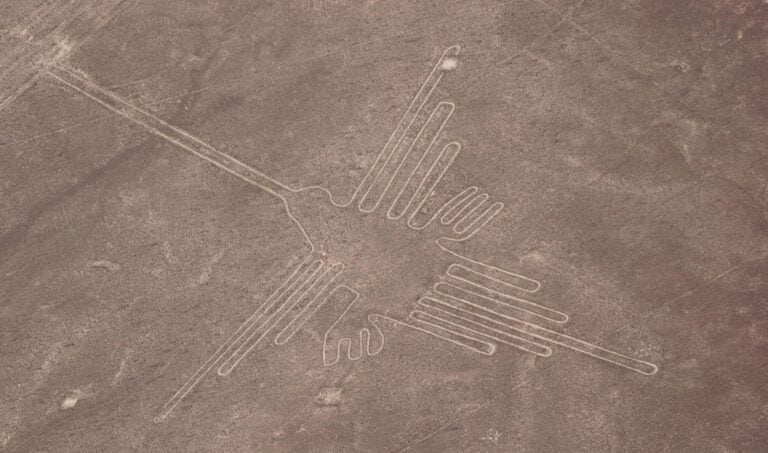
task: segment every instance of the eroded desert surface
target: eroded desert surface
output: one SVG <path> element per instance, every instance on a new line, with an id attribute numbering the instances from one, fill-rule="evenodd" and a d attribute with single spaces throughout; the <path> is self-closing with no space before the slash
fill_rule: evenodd
<path id="1" fill-rule="evenodd" d="M 768 63 L 768 2 L 712 0 L 315 1 L 0 0 L 0 450 L 14 452 L 756 452 L 768 450 Z"/>

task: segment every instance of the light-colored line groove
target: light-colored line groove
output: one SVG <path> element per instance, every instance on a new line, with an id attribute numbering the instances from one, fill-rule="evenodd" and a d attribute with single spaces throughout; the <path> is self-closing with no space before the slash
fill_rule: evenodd
<path id="1" fill-rule="evenodd" d="M 264 310 L 260 308 L 255 311 L 241 325 L 217 350 L 213 355 L 196 370 L 163 406 L 163 411 L 154 418 L 155 423 L 164 420 L 173 410 L 194 388 L 221 359 L 231 343 L 239 337 L 242 331 L 263 314 Z M 286 279 L 268 298 L 263 305 L 267 306 L 271 304 L 273 300 L 289 289 L 297 279 L 304 273 L 312 258 L 311 255 L 303 260 Z"/>
<path id="2" fill-rule="evenodd" d="M 397 321 L 391 318 L 385 318 L 402 325 L 444 341 L 454 344 L 474 352 L 489 356 L 495 354 L 497 346 L 493 343 L 479 339 L 473 336 L 458 332 L 456 329 L 447 328 L 443 325 L 440 325 L 442 320 L 438 319 L 428 320 L 428 318 L 421 319 L 413 317 L 414 324 Z"/>
<path id="3" fill-rule="evenodd" d="M 458 264 L 451 264 L 445 274 L 457 282 L 463 282 L 475 288 L 481 288 L 491 294 L 479 294 L 477 291 L 470 288 L 463 287 L 460 289 L 485 297 L 495 298 L 499 302 L 508 305 L 513 305 L 517 303 L 525 304 L 533 309 L 549 314 L 540 316 L 554 322 L 562 324 L 568 322 L 569 316 L 565 313 L 516 296 L 513 292 L 506 292 L 499 289 L 495 289 L 489 285 L 496 284 L 501 285 L 508 290 L 513 289 L 525 291 L 523 288 L 475 271 L 465 266 Z"/>
<path id="4" fill-rule="evenodd" d="M 175 144 L 185 150 L 250 183 L 256 185 L 277 196 L 284 199 L 286 193 L 295 191 L 270 177 L 227 154 L 219 151 L 196 137 L 131 104 L 114 94 L 88 81 L 72 71 L 61 66 L 57 66 L 50 69 L 47 74 L 67 86 L 81 93 L 107 108 L 140 125 L 149 131 Z"/>
<path id="5" fill-rule="evenodd" d="M 508 296 L 504 297 L 498 295 L 494 298 L 445 282 L 438 282 L 431 288 L 435 293 L 471 302 L 477 308 L 504 318 L 516 319 L 516 314 L 531 316 L 543 320 L 562 324 L 568 320 L 567 315 L 547 308 L 529 301 Z"/>
<path id="6" fill-rule="evenodd" d="M 475 306 L 467 301 L 457 298 L 444 295 L 442 299 L 431 299 L 429 300 L 503 326 L 525 335 L 588 355 L 605 362 L 609 363 L 646 375 L 655 375 L 659 368 L 651 363 L 633 358 L 617 352 L 537 325 L 517 318 L 507 317 L 500 319 L 494 319 L 489 313 L 479 314 L 474 311 Z"/>
<path id="7" fill-rule="evenodd" d="M 341 360 L 341 341 L 332 345 L 334 353 L 333 360 L 329 359 L 329 338 L 336 327 L 353 307 L 356 303 L 359 297 L 359 293 L 353 289 L 345 285 L 338 285 L 331 293 L 321 304 L 318 311 L 330 311 L 330 315 L 334 318 L 333 321 L 325 332 L 323 339 L 323 343 L 322 358 L 324 366 L 333 366 Z M 324 314 L 320 317 L 325 318 L 328 317 Z M 339 314 L 338 312 L 339 308 L 343 308 Z M 329 306 L 329 300 L 331 301 Z"/>
<path id="8" fill-rule="evenodd" d="M 237 342 L 229 348 L 235 348 L 218 368 L 217 373 L 221 376 L 228 376 L 237 366 L 264 338 L 279 321 L 286 312 L 299 300 L 311 291 L 326 273 L 330 272 L 331 269 L 324 269 L 325 265 L 323 261 L 318 260 L 313 265 L 312 271 L 308 278 L 304 279 L 299 288 L 285 299 L 282 303 L 273 305 L 270 309 L 265 312 L 266 318 L 263 322 L 254 325 L 241 335 Z"/>
<path id="9" fill-rule="evenodd" d="M 454 223 L 453 230 L 455 233 L 460 234 L 465 233 L 472 224 L 487 210 L 491 207 L 488 202 L 489 198 L 489 194 L 483 194 L 475 198 L 470 204 L 471 208 L 466 212 Z"/>
<path id="10" fill-rule="evenodd" d="M 466 204 L 470 202 L 470 201 L 478 190 L 477 186 L 471 186 L 466 188 L 461 192 L 452 198 L 441 207 L 441 210 L 446 209 L 440 218 L 440 223 L 444 225 L 448 225 L 452 223 L 459 214 Z"/>
<path id="11" fill-rule="evenodd" d="M 501 283 L 514 289 L 529 293 L 536 293 L 542 287 L 539 281 L 521 274 L 509 271 L 478 261 L 470 259 L 467 257 L 446 249 L 442 244 L 437 244 L 443 249 L 457 257 L 462 261 L 478 267 L 481 271 L 475 270 L 463 265 L 456 265 L 461 267 L 451 269 L 449 265 L 448 275 L 455 274 L 460 270 L 465 269 L 477 275 L 487 277 L 491 280 Z M 523 286 L 523 283 L 531 287 Z"/>
<path id="12" fill-rule="evenodd" d="M 324 282 L 321 290 L 314 295 L 295 317 L 293 317 L 290 321 L 276 336 L 274 341 L 276 345 L 281 345 L 287 343 L 306 322 L 310 319 L 317 309 L 330 295 L 328 291 L 339 275 L 343 272 L 344 268 L 343 264 L 338 263 L 332 267 L 328 274 L 329 278 L 324 275 Z"/>
<path id="13" fill-rule="evenodd" d="M 315 246 L 301 223 L 292 214 L 287 198 L 291 194 L 299 191 L 287 186 L 233 157 L 214 148 L 196 137 L 129 103 L 117 95 L 94 84 L 69 69 L 59 66 L 50 69 L 46 74 L 68 87 L 80 93 L 121 116 L 143 127 L 149 132 L 154 134 L 248 183 L 258 187 L 267 192 L 279 198 L 283 203 L 287 215 L 299 230 L 314 252 Z"/>
<path id="14" fill-rule="evenodd" d="M 8 56 L 16 56 L 11 61 L 0 61 L 0 80 L 6 81 L 4 90 L 0 90 L 0 111 L 9 106 L 36 83 L 47 69 L 64 59 L 89 39 L 101 28 L 129 5 L 129 0 L 109 0 L 97 2 L 92 1 L 87 2 L 81 1 L 73 1 L 47 7 L 41 15 L 29 21 L 19 23 L 11 34 L 20 41 L 0 59 L 6 60 Z M 94 8 L 98 12 L 83 18 L 83 9 L 92 12 Z M 18 36 L 24 30 L 25 37 Z M 8 78 L 15 79 L 8 82 Z"/>
<path id="15" fill-rule="evenodd" d="M 270 321 L 275 312 L 305 290 L 308 284 L 320 271 L 322 267 L 322 261 L 315 260 L 310 262 L 302 272 L 278 297 L 271 299 L 269 304 L 265 304 L 260 311 L 260 314 L 245 325 L 238 337 L 230 343 L 223 355 L 234 356 L 233 349 L 239 349 L 260 329 Z M 269 317 L 266 320 L 262 321 L 263 316 Z"/>
<path id="16" fill-rule="evenodd" d="M 503 209 L 504 205 L 502 202 L 495 202 L 474 219 L 469 224 L 462 228 L 457 224 L 454 229 L 457 233 L 465 236 L 466 237 L 470 237 L 485 226 L 489 222 Z"/>
<path id="17" fill-rule="evenodd" d="M 363 212 L 369 213 L 375 210 L 375 205 L 372 209 L 364 206 L 369 198 L 370 194 L 382 176 L 382 174 L 389 164 L 392 158 L 402 142 L 406 137 L 408 132 L 418 117 L 421 111 L 428 101 L 440 80 L 443 78 L 442 72 L 435 83 L 431 88 L 427 95 L 411 119 L 406 129 L 402 133 L 400 137 L 393 147 L 386 154 L 386 158 L 381 160 L 377 159 L 372 169 L 375 169 L 379 162 L 382 162 L 373 178 L 369 183 L 358 204 L 358 209 Z"/>
<path id="18" fill-rule="evenodd" d="M 457 142 L 451 142 L 444 146 L 439 156 L 430 169 L 427 176 L 422 182 L 411 200 L 409 204 L 414 206 L 408 218 L 407 225 L 412 229 L 417 231 L 426 228 L 440 214 L 440 210 L 432 216 L 422 225 L 416 225 L 415 222 L 416 217 L 420 212 L 430 195 L 437 185 L 442 179 L 461 151 L 461 145 Z M 413 205 L 414 201 L 418 201 L 417 205 Z"/>
<path id="19" fill-rule="evenodd" d="M 407 213 L 413 202 L 418 191 L 429 177 L 435 166 L 439 160 L 442 153 L 438 152 L 433 153 L 440 134 L 434 134 L 434 136 L 410 174 L 405 183 L 396 197 L 387 213 L 387 217 L 391 220 L 395 220 L 400 218 Z M 421 168 L 424 168 L 424 173 L 419 181 L 417 186 L 414 179 Z M 428 156 L 435 154 L 430 164 Z"/>
<path id="20" fill-rule="evenodd" d="M 452 313 L 444 308 L 439 308 L 423 302 L 421 299 L 419 303 L 424 308 L 437 312 L 440 316 L 417 310 L 411 312 L 411 317 L 418 316 L 428 316 L 434 320 L 439 320 L 452 326 L 469 332 L 476 338 L 486 338 L 541 357 L 550 357 L 552 353 L 552 349 L 546 346 L 499 329 L 491 327 L 465 317 Z"/>
<path id="21" fill-rule="evenodd" d="M 452 221 L 455 222 L 453 229 L 454 232 L 459 233 L 458 226 L 471 216 L 489 199 L 489 195 L 486 193 L 478 195 L 471 200 L 459 211 Z"/>
<path id="22" fill-rule="evenodd" d="M 460 51 L 460 46 L 452 46 L 445 50 L 438 61 L 420 87 L 406 111 L 403 115 L 373 164 L 366 174 L 364 178 L 358 186 L 350 199 L 350 203 L 354 203 L 362 192 L 364 198 L 373 182 L 377 179 L 381 169 L 380 164 L 383 166 L 384 160 L 388 160 L 393 150 L 391 148 L 394 140 L 398 137 L 395 146 L 399 143 L 403 135 L 407 130 L 442 78 L 443 74 L 442 70 L 438 75 L 437 80 L 430 84 L 429 83 L 438 71 L 446 58 L 456 57 Z M 414 107 L 418 102 L 418 108 L 414 113 Z M 407 120 L 408 126 L 402 129 Z M 372 176 L 376 171 L 376 177 Z M 425 90 L 428 91 L 425 96 Z"/>
<path id="23" fill-rule="evenodd" d="M 394 181 L 396 180 L 413 151 L 414 147 L 421 143 L 422 139 L 432 124 L 435 116 L 443 110 L 447 110 L 437 130 L 432 136 L 429 146 L 437 140 L 453 113 L 456 105 L 451 102 L 440 102 L 431 113 L 427 120 L 412 141 L 403 155 L 392 174 L 386 185 L 380 193 L 370 211 L 377 209 L 382 200 L 391 188 Z M 410 175 L 402 185 L 398 194 L 404 190 L 410 179 Z M 390 212 L 394 205 L 395 199 L 387 212 L 387 217 L 391 219 Z M 391 157 L 397 157 L 394 152 Z M 395 152 L 400 149 L 396 147 Z"/>

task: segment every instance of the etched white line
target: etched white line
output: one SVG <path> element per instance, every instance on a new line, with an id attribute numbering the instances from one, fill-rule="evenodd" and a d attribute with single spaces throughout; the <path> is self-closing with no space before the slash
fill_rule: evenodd
<path id="1" fill-rule="evenodd" d="M 436 293 L 454 297 L 459 297 L 470 300 L 479 307 L 486 311 L 494 313 L 499 316 L 506 317 L 510 316 L 514 318 L 516 315 L 531 316 L 544 320 L 561 324 L 567 322 L 568 318 L 566 314 L 523 299 L 497 294 L 486 295 L 476 290 L 475 291 L 446 282 L 441 282 L 434 284 L 432 289 Z"/>
<path id="2" fill-rule="evenodd" d="M 513 291 L 508 291 L 511 289 L 522 291 L 526 291 L 525 287 L 501 280 L 490 275 L 481 273 L 459 264 L 451 264 L 445 274 L 456 280 L 484 290 L 490 293 L 484 297 L 494 297 L 501 303 L 505 303 L 509 305 L 520 303 L 530 306 L 532 309 L 546 313 L 546 315 L 539 315 L 557 323 L 566 323 L 569 319 L 568 315 L 562 312 L 548 308 L 527 300 L 515 296 Z M 472 292 L 477 292 L 476 290 L 468 289 L 465 287 L 461 289 Z"/>
<path id="3" fill-rule="evenodd" d="M 440 155 L 431 168 L 426 178 L 422 181 L 408 206 L 414 206 L 408 218 L 407 226 L 416 231 L 424 229 L 440 214 L 439 210 L 422 225 L 416 225 L 415 220 L 429 196 L 444 176 L 458 155 L 461 149 L 461 145 L 457 142 L 452 142 L 444 146 Z"/>
<path id="4" fill-rule="evenodd" d="M 441 316 L 434 315 L 421 311 L 416 310 L 412 312 L 410 316 L 415 319 L 426 316 L 432 318 L 434 323 L 438 320 L 443 323 L 462 329 L 470 333 L 475 338 L 487 338 L 523 351 L 542 357 L 547 357 L 551 356 L 552 352 L 551 348 L 510 333 L 499 328 L 494 328 L 463 316 L 452 313 L 445 309 L 437 307 L 428 303 L 431 298 L 422 298 L 419 303 L 424 307 L 439 312 Z"/>
<path id="5" fill-rule="evenodd" d="M 633 358 L 605 348 L 537 325 L 523 320 L 505 316 L 501 319 L 493 317 L 490 313 L 480 314 L 476 312 L 477 306 L 465 300 L 454 297 L 444 296 L 441 300 L 431 298 L 429 302 L 434 302 L 509 328 L 523 334 L 588 355 L 603 361 L 646 375 L 655 375 L 659 368 L 651 363 Z"/>
<path id="6" fill-rule="evenodd" d="M 350 203 L 357 200 L 362 191 L 363 199 L 373 183 L 378 177 L 384 165 L 385 161 L 389 160 L 391 154 L 402 139 L 405 133 L 409 128 L 443 77 L 445 70 L 441 68 L 442 63 L 448 58 L 454 58 L 460 53 L 460 46 L 452 46 L 445 50 L 442 55 L 420 87 L 403 116 L 390 136 L 384 147 L 351 198 Z"/>
<path id="7" fill-rule="evenodd" d="M 196 370 L 168 401 L 164 404 L 162 412 L 154 418 L 155 423 L 164 420 L 175 408 L 195 387 L 222 358 L 229 347 L 239 336 L 246 329 L 264 313 L 265 309 L 258 309 L 223 343 L 211 357 Z M 306 269 L 309 264 L 311 256 L 307 256 L 295 269 L 281 285 L 272 293 L 264 304 L 264 306 L 269 306 L 275 298 L 279 297 L 293 285 L 297 278 L 306 271 Z"/>
<path id="8" fill-rule="evenodd" d="M 361 209 L 365 212 L 372 212 L 377 209 L 385 195 L 390 189 L 393 183 L 400 173 L 404 165 L 408 160 L 414 148 L 421 140 L 425 133 L 433 123 L 436 115 L 439 119 L 442 115 L 442 121 L 438 120 L 439 127 L 432 135 L 431 143 L 437 139 L 450 118 L 455 108 L 454 104 L 450 102 L 440 102 L 432 112 L 427 120 L 408 146 L 406 150 L 402 155 L 396 152 L 400 149 L 399 145 L 392 153 L 382 169 L 380 176 L 371 187 L 361 202 Z M 382 184 L 387 177 L 385 171 L 395 167 L 382 190 L 377 190 L 380 181 Z M 401 188 L 401 192 L 404 189 L 408 182 L 407 179 Z M 367 202 L 367 200 L 373 200 L 372 204 Z"/>

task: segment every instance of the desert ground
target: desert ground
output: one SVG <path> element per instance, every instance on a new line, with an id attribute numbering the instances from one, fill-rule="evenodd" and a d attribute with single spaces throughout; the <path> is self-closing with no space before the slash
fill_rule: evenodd
<path id="1" fill-rule="evenodd" d="M 0 451 L 24 452 L 765 452 L 768 447 L 768 4 L 761 0 L 516 0 L 506 1 L 288 0 L 282 1 L 0 0 Z"/>

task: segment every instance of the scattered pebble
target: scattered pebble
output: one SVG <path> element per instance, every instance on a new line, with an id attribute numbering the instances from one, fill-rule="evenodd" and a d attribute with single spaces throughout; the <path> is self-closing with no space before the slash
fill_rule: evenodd
<path id="1" fill-rule="evenodd" d="M 77 403 L 79 399 L 75 396 L 70 396 L 66 398 L 65 398 L 61 404 L 61 408 L 65 410 L 73 408 Z"/>
<path id="2" fill-rule="evenodd" d="M 495 445 L 497 445 L 500 438 L 502 434 L 496 430 L 494 429 L 488 429 L 485 436 L 484 436 L 480 439 L 491 443 Z"/>
<path id="3" fill-rule="evenodd" d="M 92 390 L 93 384 L 89 384 L 86 386 L 81 388 L 77 388 L 68 392 L 69 395 L 63 400 L 60 406 L 62 410 L 72 409 L 77 404 L 80 399 L 86 398 L 92 395 Z"/>
<path id="4" fill-rule="evenodd" d="M 221 250 L 207 263 L 205 268 L 199 277 L 197 278 L 196 283 L 199 286 L 206 285 L 211 279 L 211 275 L 213 271 L 213 267 L 220 262 L 224 255 L 225 255 L 226 249 Z"/>
<path id="5" fill-rule="evenodd" d="M 333 387 L 325 387 L 321 388 L 318 394 L 315 399 L 315 404 L 319 406 L 339 406 L 341 402 L 342 392 L 341 388 Z"/>
<path id="6" fill-rule="evenodd" d="M 205 270 L 198 278 L 197 281 L 197 285 L 202 286 L 202 285 L 206 285 L 210 280 L 211 279 L 211 275 L 209 270 Z"/>
<path id="7" fill-rule="evenodd" d="M 443 62 L 441 66 L 441 69 L 448 71 L 455 69 L 457 66 L 457 60 L 454 58 L 446 58 Z"/>

